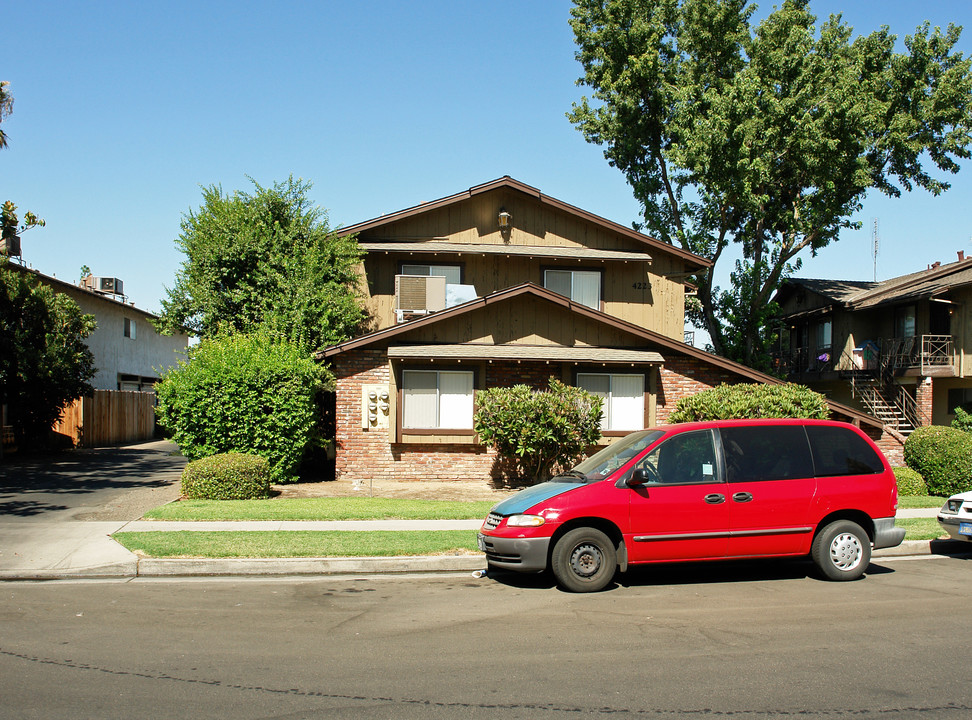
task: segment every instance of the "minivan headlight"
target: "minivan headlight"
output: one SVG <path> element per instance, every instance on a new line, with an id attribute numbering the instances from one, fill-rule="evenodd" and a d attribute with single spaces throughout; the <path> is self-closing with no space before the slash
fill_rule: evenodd
<path id="1" fill-rule="evenodd" d="M 545 519 L 541 516 L 537 515 L 531 515 L 522 514 L 518 515 L 512 515 L 507 520 L 507 525 L 513 527 L 536 527 L 541 526 L 545 523 Z"/>

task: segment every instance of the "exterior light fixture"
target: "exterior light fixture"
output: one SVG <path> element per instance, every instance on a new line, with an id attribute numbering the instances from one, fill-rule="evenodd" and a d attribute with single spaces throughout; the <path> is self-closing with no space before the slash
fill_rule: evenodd
<path id="1" fill-rule="evenodd" d="M 512 219 L 512 215 L 503 208 L 501 208 L 498 217 L 498 225 L 500 229 L 505 230 L 509 229 L 511 227 Z"/>

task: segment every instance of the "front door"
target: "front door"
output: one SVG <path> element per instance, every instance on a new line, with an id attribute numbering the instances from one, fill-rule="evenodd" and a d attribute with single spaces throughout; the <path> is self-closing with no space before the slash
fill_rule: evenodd
<path id="1" fill-rule="evenodd" d="M 676 434 L 667 439 L 638 461 L 634 468 L 645 470 L 646 483 L 636 488 L 628 488 L 630 525 L 625 537 L 629 560 L 635 562 L 721 558 L 726 556 L 729 533 L 729 508 L 726 485 L 721 479 L 711 429 Z"/>

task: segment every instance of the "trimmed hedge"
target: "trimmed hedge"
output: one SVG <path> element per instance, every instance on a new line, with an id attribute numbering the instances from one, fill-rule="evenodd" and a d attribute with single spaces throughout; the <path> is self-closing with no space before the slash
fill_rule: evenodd
<path id="1" fill-rule="evenodd" d="M 217 500 L 239 500 L 257 498 L 266 498 L 270 496 L 270 467 L 267 460 L 255 455 L 239 453 L 226 453 L 212 456 L 188 463 L 183 472 L 181 480 L 182 495 L 188 499 Z"/>
<path id="2" fill-rule="evenodd" d="M 321 439 L 320 414 L 317 404 L 324 386 L 324 371 L 298 345 L 266 333 L 236 335 L 203 340 L 189 351 L 189 358 L 166 371 L 156 389 L 158 404 L 156 411 L 160 423 L 171 435 L 186 458 L 191 461 L 218 454 L 232 452 L 260 455 L 269 461 L 273 482 L 294 482 L 300 464 Z"/>
<path id="3" fill-rule="evenodd" d="M 894 467 L 893 471 L 896 477 L 899 496 L 923 496 L 928 494 L 927 486 L 921 475 L 912 469 L 907 467 Z"/>
<path id="4" fill-rule="evenodd" d="M 827 419 L 831 412 L 824 396 L 802 385 L 786 383 L 773 385 L 761 384 L 749 384 L 721 385 L 678 400 L 668 420 L 673 423 L 733 419 L 788 418 Z"/>
<path id="5" fill-rule="evenodd" d="M 924 478 L 929 495 L 947 496 L 972 489 L 972 434 L 949 427 L 939 426 L 924 426 L 916 429 L 908 438 L 904 446 L 904 459 L 907 466 L 917 472 Z"/>

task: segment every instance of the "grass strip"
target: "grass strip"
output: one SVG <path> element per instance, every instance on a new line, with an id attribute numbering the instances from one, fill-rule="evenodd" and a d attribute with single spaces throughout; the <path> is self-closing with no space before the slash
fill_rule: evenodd
<path id="1" fill-rule="evenodd" d="M 922 495 L 920 496 L 899 496 L 899 509 L 911 509 L 932 508 L 939 509 L 944 503 L 947 498 L 935 496 Z"/>
<path id="2" fill-rule="evenodd" d="M 905 528 L 906 532 L 905 540 L 930 540 L 948 536 L 938 523 L 936 518 L 897 518 L 894 525 Z"/>
<path id="3" fill-rule="evenodd" d="M 272 532 L 250 531 L 219 531 L 123 532 L 113 535 L 114 539 L 128 549 L 148 557 L 227 558 L 394 556 L 464 554 L 477 551 L 476 531 L 462 530 L 440 531 L 294 531 Z"/>
<path id="4" fill-rule="evenodd" d="M 387 519 L 483 519 L 495 503 L 491 501 L 444 501 L 389 498 L 353 497 L 325 497 L 321 498 L 281 498 L 213 501 L 203 500 L 184 500 L 167 504 L 146 513 L 144 519 L 177 521 L 290 520 L 364 520 Z"/>
<path id="5" fill-rule="evenodd" d="M 476 532 L 467 530 L 434 531 L 218 531 L 122 532 L 114 535 L 115 540 L 128 549 L 148 557 L 226 558 L 396 556 L 463 554 L 477 552 Z M 934 518 L 897 519 L 896 524 L 906 529 L 906 540 L 930 540 L 945 535 Z"/>

